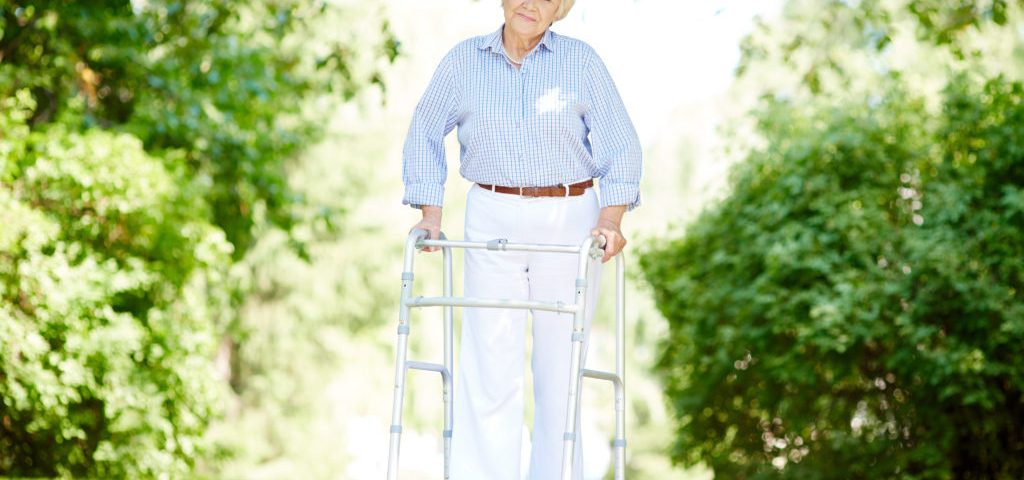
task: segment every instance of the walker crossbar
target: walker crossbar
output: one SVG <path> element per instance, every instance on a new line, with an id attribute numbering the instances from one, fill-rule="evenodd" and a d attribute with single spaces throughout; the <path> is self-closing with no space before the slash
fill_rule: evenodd
<path id="1" fill-rule="evenodd" d="M 447 369 L 443 365 L 434 363 L 414 361 L 407 361 L 406 364 L 407 368 L 409 368 L 427 371 L 432 371 L 440 373 L 444 377 L 449 377 L 450 375 Z"/>
<path id="2" fill-rule="evenodd" d="M 418 247 L 443 247 L 484 249 L 506 251 L 527 251 L 578 254 L 580 250 L 580 245 L 534 244 L 518 244 L 508 243 L 502 239 L 485 242 L 461 241 L 439 240 L 422 240 L 416 243 Z"/>
<path id="3" fill-rule="evenodd" d="M 581 373 L 585 377 L 609 381 L 615 384 L 621 384 L 621 380 L 616 374 L 609 372 L 586 369 L 583 369 Z"/>
<path id="4" fill-rule="evenodd" d="M 405 305 L 412 307 L 445 306 L 491 308 L 506 308 L 540 310 L 564 313 L 574 313 L 580 308 L 576 305 L 559 302 L 525 301 L 505 299 L 491 299 L 467 297 L 419 297 L 406 300 Z"/>
<path id="5" fill-rule="evenodd" d="M 573 326 L 570 377 L 566 423 L 563 441 L 561 479 L 572 479 L 573 459 L 577 441 L 576 423 L 580 406 L 580 389 L 583 378 L 592 378 L 611 382 L 615 390 L 615 437 L 612 443 L 615 453 L 615 480 L 624 480 L 625 465 L 624 358 L 624 262 L 622 253 L 616 256 L 616 353 L 614 373 L 582 368 L 582 355 L 586 309 L 587 275 L 590 263 L 602 257 L 605 238 L 601 236 L 586 238 L 578 245 L 516 244 L 501 238 L 485 242 L 471 241 L 449 241 L 441 232 L 439 240 L 428 239 L 428 231 L 417 229 L 412 231 L 406 241 L 399 318 L 388 469 L 387 480 L 397 480 L 406 371 L 410 369 L 441 373 L 444 405 L 444 478 L 449 480 L 452 430 L 453 307 L 474 307 L 542 310 L 573 314 Z M 579 256 L 574 303 L 459 297 L 452 296 L 452 248 L 470 248 L 497 251 L 525 251 L 575 254 Z M 444 364 L 406 360 L 410 313 L 413 307 L 444 306 Z M 414 253 L 427 247 L 437 247 L 443 251 L 444 271 L 444 295 L 439 297 L 412 296 Z"/>

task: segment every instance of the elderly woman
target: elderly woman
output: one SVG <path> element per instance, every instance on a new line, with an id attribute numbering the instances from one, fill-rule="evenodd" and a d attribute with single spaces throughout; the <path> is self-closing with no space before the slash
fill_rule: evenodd
<path id="1" fill-rule="evenodd" d="M 642 148 L 621 99 L 601 59 L 587 43 L 551 32 L 550 26 L 569 12 L 574 0 L 503 0 L 504 24 L 495 32 L 460 42 L 442 59 L 413 115 L 403 152 L 404 203 L 422 210 L 422 219 L 415 226 L 439 238 L 447 167 L 442 139 L 457 125 L 461 151 L 460 175 L 474 183 L 468 193 L 465 221 L 465 238 L 475 241 L 505 238 L 514 243 L 578 244 L 589 235 L 603 235 L 607 240 L 603 262 L 607 262 L 627 244 L 619 226 L 624 213 L 638 205 Z M 467 308 L 463 318 L 460 357 L 455 384 L 451 471 L 454 480 L 519 480 L 524 406 L 523 393 L 526 311 Z M 537 311 L 532 313 L 534 396 L 535 408 L 529 478 L 537 480 L 559 477 L 569 384 L 572 315 Z M 553 253 L 503 252 L 469 249 L 465 253 L 465 295 L 475 297 L 574 302 L 576 257 Z M 588 333 L 596 294 L 592 295 L 585 326 Z M 579 444 L 574 472 L 582 472 Z M 588 283 L 597 286 L 598 267 Z M 592 188 L 597 178 L 600 195 Z"/>

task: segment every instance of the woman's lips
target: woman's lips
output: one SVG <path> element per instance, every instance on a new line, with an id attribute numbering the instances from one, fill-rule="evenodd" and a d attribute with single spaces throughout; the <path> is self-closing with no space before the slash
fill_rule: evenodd
<path id="1" fill-rule="evenodd" d="M 530 17 L 526 15 L 521 13 L 517 13 L 517 15 L 528 21 L 532 22 L 536 21 L 535 19 Z"/>

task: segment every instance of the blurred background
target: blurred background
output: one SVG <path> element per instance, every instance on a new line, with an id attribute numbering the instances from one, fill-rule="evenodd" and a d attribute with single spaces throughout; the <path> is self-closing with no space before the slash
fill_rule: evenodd
<path id="1" fill-rule="evenodd" d="M 503 19 L 498 0 L 0 1 L 0 477 L 343 479 L 382 478 L 386 469 L 402 247 L 420 213 L 401 204 L 401 148 L 413 109 L 441 57 L 461 39 L 495 31 Z M 581 0 L 554 30 L 590 42 L 608 65 L 644 145 L 643 206 L 627 215 L 627 477 L 641 479 L 1024 478 L 1024 50 L 1024 3 L 1014 0 Z M 442 401 L 437 377 L 413 371 L 408 377 L 402 446 L 402 479 L 442 479 Z M 584 386 L 583 429 L 587 479 L 611 478 L 612 394 L 601 383 Z M 410 359 L 440 361 L 441 312 L 425 310 L 413 316 Z M 605 294 L 595 321 L 588 367 L 609 369 L 613 361 L 612 294 Z M 461 239 L 466 181 L 452 172 L 446 188 L 444 231 Z M 417 295 L 440 294 L 440 254 L 417 256 Z M 453 135 L 447 141 L 450 172 L 456 171 L 458 146 Z M 460 255 L 456 255 L 456 292 L 461 289 Z"/>

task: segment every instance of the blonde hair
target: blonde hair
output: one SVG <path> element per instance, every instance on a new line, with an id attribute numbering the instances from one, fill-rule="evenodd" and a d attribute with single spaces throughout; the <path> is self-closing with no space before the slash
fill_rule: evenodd
<path id="1" fill-rule="evenodd" d="M 555 16 L 555 21 L 559 21 L 565 18 L 574 5 L 575 0 L 562 0 L 558 10 Z"/>

